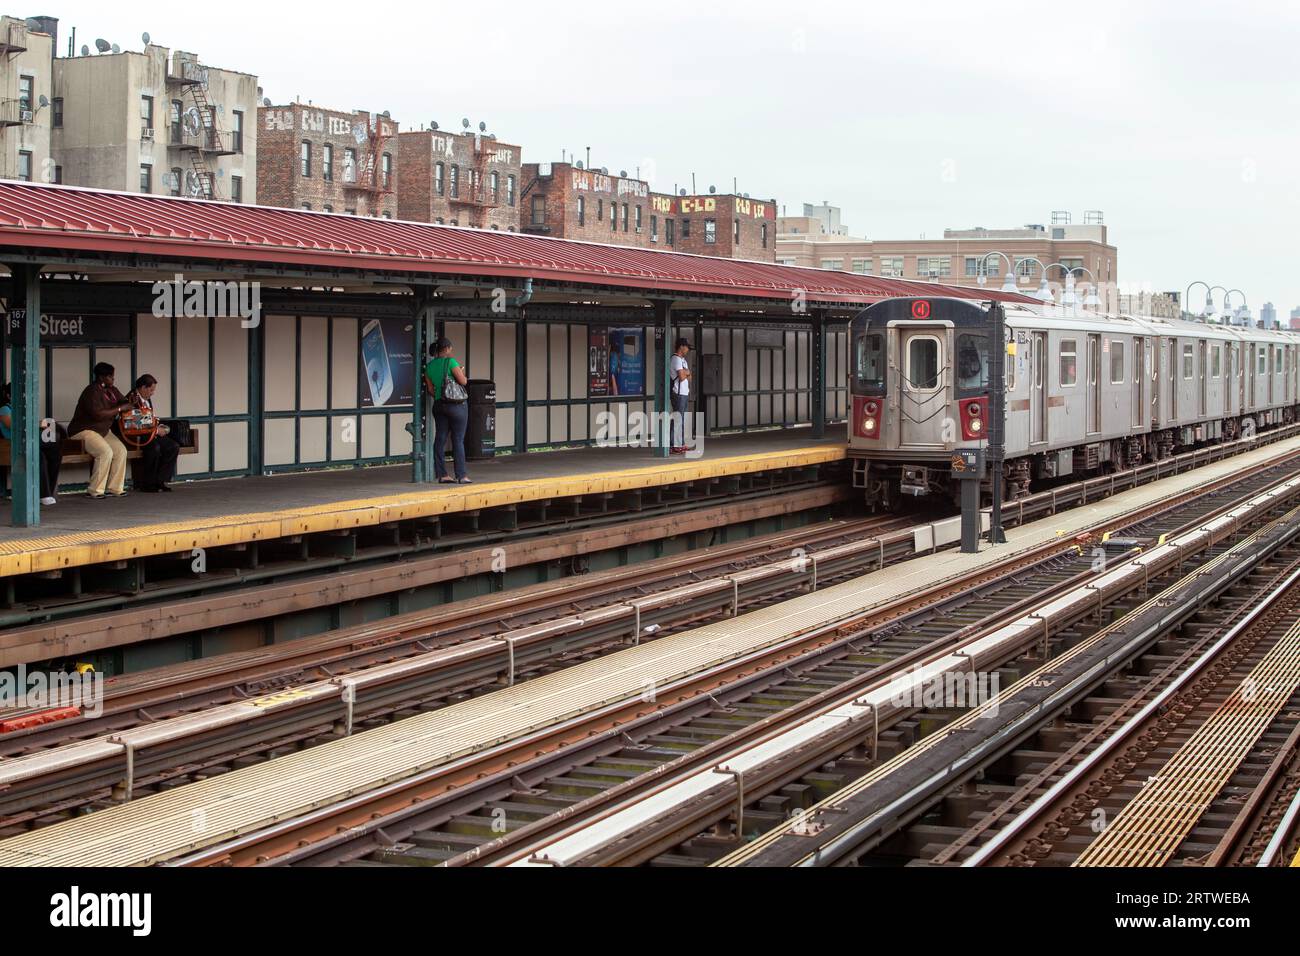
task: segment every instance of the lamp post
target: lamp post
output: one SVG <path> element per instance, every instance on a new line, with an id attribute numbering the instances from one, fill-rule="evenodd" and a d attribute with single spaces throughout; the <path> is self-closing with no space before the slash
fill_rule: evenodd
<path id="1" fill-rule="evenodd" d="M 1033 295 L 1045 304 L 1055 304 L 1055 298 L 1050 289 L 1047 274 L 1048 267 L 1043 264 L 1042 261 L 1035 257 L 1029 256 L 1021 259 L 1020 262 L 1032 262 L 1037 263 L 1042 273 L 1042 278 L 1039 290 Z"/>
<path id="2" fill-rule="evenodd" d="M 982 287 L 987 284 L 986 264 L 989 257 L 998 256 L 1008 263 L 1001 292 L 1014 293 L 1018 291 L 1013 260 L 1007 254 L 997 251 L 991 251 L 980 258 L 980 273 L 978 277 L 978 284 Z"/>
<path id="3" fill-rule="evenodd" d="M 1227 289 L 1219 284 L 1211 288 L 1207 294 L 1207 302 L 1209 302 L 1211 310 L 1206 320 L 1211 322 L 1217 313 L 1213 307 L 1212 293 L 1216 290 L 1221 290 L 1224 294 L 1224 309 L 1225 321 L 1230 322 L 1230 317 L 1227 312 L 1227 297 L 1229 293 Z"/>
<path id="4" fill-rule="evenodd" d="M 1202 316 L 1207 318 L 1214 311 L 1214 306 L 1212 296 L 1212 290 L 1208 283 L 1198 280 L 1190 284 L 1187 288 L 1185 295 L 1185 301 L 1190 304 L 1190 294 L 1191 290 L 1194 286 L 1201 285 L 1205 286 L 1207 290 L 1205 305 L 1201 313 Z"/>
<path id="5" fill-rule="evenodd" d="M 1240 297 L 1241 301 L 1240 305 L 1232 316 L 1239 318 L 1245 318 L 1249 316 L 1248 303 L 1245 294 L 1239 289 L 1234 288 L 1226 292 L 1224 298 L 1224 307 L 1226 312 L 1228 305 L 1228 297 L 1235 293 Z"/>

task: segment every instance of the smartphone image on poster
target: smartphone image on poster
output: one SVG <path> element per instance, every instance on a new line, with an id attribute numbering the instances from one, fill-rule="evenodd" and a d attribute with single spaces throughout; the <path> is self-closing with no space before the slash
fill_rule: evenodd
<path id="1" fill-rule="evenodd" d="M 385 405 L 393 393 L 393 377 L 387 349 L 381 324 L 378 320 L 372 320 L 363 328 L 362 339 L 362 354 L 373 405 L 377 407 Z"/>

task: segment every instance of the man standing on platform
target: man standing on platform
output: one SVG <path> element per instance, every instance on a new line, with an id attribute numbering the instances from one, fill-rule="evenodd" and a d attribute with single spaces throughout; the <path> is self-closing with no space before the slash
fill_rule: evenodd
<path id="1" fill-rule="evenodd" d="M 671 421 L 672 445 L 671 454 L 682 455 L 686 453 L 684 429 L 689 406 L 691 372 L 687 359 L 690 349 L 690 343 L 684 338 L 680 338 L 670 364 L 672 381 L 671 390 L 672 417 Z"/>
<path id="2" fill-rule="evenodd" d="M 106 493 L 114 497 L 125 497 L 126 447 L 112 432 L 112 426 L 119 415 L 131 410 L 132 406 L 114 386 L 115 368 L 107 363 L 99 363 L 94 370 L 94 380 L 81 394 L 68 429 L 71 438 L 81 441 L 86 451 L 94 459 L 87 495 L 93 499 L 103 499 Z"/>

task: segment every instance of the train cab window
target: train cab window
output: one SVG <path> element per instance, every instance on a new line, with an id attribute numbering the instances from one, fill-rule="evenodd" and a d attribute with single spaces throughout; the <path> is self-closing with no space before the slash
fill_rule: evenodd
<path id="1" fill-rule="evenodd" d="M 1110 379 L 1112 384 L 1123 384 L 1125 380 L 1125 343 L 1121 341 L 1109 340 L 1111 358 L 1110 363 L 1111 372 Z"/>
<path id="2" fill-rule="evenodd" d="M 1060 385 L 1065 388 L 1077 385 L 1077 340 L 1062 340 L 1060 346 Z"/>
<path id="3" fill-rule="evenodd" d="M 866 334 L 858 337 L 856 353 L 856 378 L 860 389 L 872 391 L 884 390 L 885 384 L 886 362 L 884 339 L 883 334 Z"/>
<path id="4" fill-rule="evenodd" d="M 1184 344 L 1182 354 L 1182 373 L 1183 379 L 1189 381 L 1194 378 L 1194 347 L 1190 344 Z"/>
<path id="5" fill-rule="evenodd" d="M 962 389 L 978 389 L 987 388 L 989 384 L 989 352 L 988 339 L 986 335 L 964 333 L 957 337 L 957 365 L 958 387 Z"/>
<path id="6" fill-rule="evenodd" d="M 916 390 L 933 390 L 938 388 L 940 383 L 940 345 L 938 339 L 930 336 L 914 336 L 909 340 L 907 356 L 907 378 L 911 387 Z"/>

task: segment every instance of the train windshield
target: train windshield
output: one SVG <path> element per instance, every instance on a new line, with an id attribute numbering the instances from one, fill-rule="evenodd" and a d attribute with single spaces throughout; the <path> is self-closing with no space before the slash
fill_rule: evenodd
<path id="1" fill-rule="evenodd" d="M 880 334 L 864 334 L 857 339 L 856 354 L 855 375 L 860 389 L 871 391 L 884 390 L 885 384 L 886 366 L 884 336 Z"/>
<path id="2" fill-rule="evenodd" d="M 987 335 L 964 333 L 957 336 L 957 377 L 958 387 L 962 389 L 976 389 L 987 388 L 989 384 L 989 348 Z"/>

